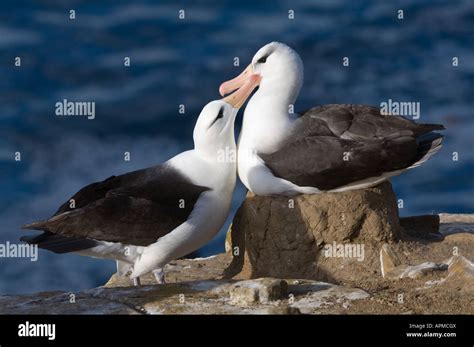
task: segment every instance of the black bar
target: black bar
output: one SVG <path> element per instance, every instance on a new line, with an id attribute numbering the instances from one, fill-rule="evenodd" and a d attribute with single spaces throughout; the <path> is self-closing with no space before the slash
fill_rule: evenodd
<path id="1" fill-rule="evenodd" d="M 252 346 L 259 338 L 267 344 L 273 340 L 282 343 L 284 338 L 296 343 L 306 341 L 311 342 L 311 346 L 319 346 L 332 342 L 337 346 L 348 344 L 375 343 L 380 346 L 389 345 L 399 346 L 406 345 L 474 346 L 473 316 L 431 315 L 418 316 L 400 315 L 384 316 L 350 315 L 240 316 L 108 316 L 103 315 L 63 316 L 13 315 L 0 317 L 0 347 L 35 345 L 33 346 L 68 346 L 72 344 L 97 345 L 101 342 L 109 346 L 113 343 L 120 345 L 128 342 L 132 346 L 147 344 L 159 345 L 175 342 L 181 344 L 186 341 L 207 345 L 212 342 L 227 343 L 221 339 Z M 18 337 L 19 325 L 27 322 L 38 324 L 55 324 L 55 340 L 50 340 L 46 337 Z M 407 336 L 407 333 L 429 333 L 454 334 L 457 336 L 423 337 Z M 437 323 L 444 325 L 436 327 Z"/>

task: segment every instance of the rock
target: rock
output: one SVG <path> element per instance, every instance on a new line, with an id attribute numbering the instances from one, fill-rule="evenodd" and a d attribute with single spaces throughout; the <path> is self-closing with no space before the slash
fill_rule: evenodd
<path id="1" fill-rule="evenodd" d="M 355 300 L 367 297 L 368 293 L 362 294 L 360 289 L 345 288 L 327 283 L 315 283 L 296 280 L 291 280 L 292 296 L 286 296 L 287 280 L 263 278 L 252 280 L 239 281 L 225 280 L 213 280 L 133 287 L 96 288 L 76 294 L 76 304 L 70 304 L 69 299 L 69 293 L 42 293 L 33 295 L 7 296 L 0 297 L 0 314 L 162 314 L 285 314 L 316 313 L 321 306 L 341 306 Z"/>
<path id="2" fill-rule="evenodd" d="M 351 284 L 361 280 L 360 276 L 370 277 L 380 271 L 378 256 L 381 243 L 397 241 L 400 235 L 400 229 L 396 199 L 389 182 L 385 182 L 373 188 L 346 192 L 296 196 L 292 198 L 253 196 L 250 192 L 238 211 L 227 239 L 227 248 L 231 250 L 234 259 L 224 275 L 228 278 L 246 279 L 262 277 L 315 279 L 329 282 Z M 344 253 L 346 249 L 350 251 L 352 246 L 361 251 L 358 257 Z M 338 246 L 343 250 L 342 256 L 337 256 L 338 252 L 326 252 Z"/>
<path id="3" fill-rule="evenodd" d="M 470 261 L 461 255 L 457 255 L 452 257 L 448 262 L 449 267 L 448 272 L 450 276 L 460 276 L 470 280 L 474 279 L 474 264 Z"/>
<path id="4" fill-rule="evenodd" d="M 351 305 L 352 301 L 370 298 L 370 296 L 366 291 L 356 288 L 349 288 L 322 282 L 307 280 L 288 280 L 288 292 L 295 297 L 292 301 L 292 307 L 298 308 L 303 314 L 312 314 L 316 313 L 321 309 L 337 305 L 343 309 L 347 309 Z"/>
<path id="5" fill-rule="evenodd" d="M 448 268 L 447 264 L 440 264 L 432 262 L 425 262 L 415 266 L 407 266 L 405 270 L 401 273 L 400 278 L 416 278 L 424 276 L 431 274 L 436 271 L 444 271 Z"/>
<path id="6" fill-rule="evenodd" d="M 472 299 L 474 295 L 473 271 L 474 247 L 474 233 L 459 232 L 445 236 L 444 240 L 434 242 L 423 239 L 402 240 L 390 244 L 386 254 L 393 254 L 395 259 L 388 263 L 389 269 L 401 266 L 417 268 L 409 264 L 445 264 L 449 270 L 425 273 L 415 278 L 404 278 L 396 281 L 380 276 L 380 253 L 383 243 L 379 243 L 375 256 L 378 271 L 374 272 L 369 268 L 351 266 L 355 278 L 367 278 L 354 285 L 339 285 L 323 281 L 287 277 L 281 278 L 264 278 L 239 280 L 222 278 L 231 260 L 231 254 L 220 254 L 209 258 L 176 260 L 166 267 L 168 284 L 157 285 L 152 278 L 142 280 L 142 284 L 150 280 L 151 285 L 133 287 L 128 279 L 114 276 L 105 287 L 96 288 L 74 294 L 75 302 L 71 303 L 71 292 L 49 292 L 26 295 L 0 296 L 0 314 L 197 314 L 399 314 L 474 314 Z M 237 288 L 257 288 L 250 297 L 258 299 L 241 303 L 235 302 Z M 403 294 L 403 304 L 398 302 L 399 294 Z M 454 229 L 457 223 L 452 223 Z"/>
<path id="7" fill-rule="evenodd" d="M 400 260 L 390 245 L 384 244 L 380 251 L 380 259 L 382 276 L 389 279 L 416 278 L 430 274 L 436 271 L 443 271 L 448 269 L 448 265 L 443 263 L 440 264 L 432 262 L 426 262 L 413 266 L 405 264 L 402 264 Z"/>
<path id="8" fill-rule="evenodd" d="M 413 236 L 418 238 L 429 239 L 442 239 L 443 235 L 439 232 L 440 222 L 440 217 L 437 215 L 423 215 L 421 216 L 416 216 L 400 218 L 400 224 L 402 228 L 408 235 Z"/>
<path id="9" fill-rule="evenodd" d="M 280 299 L 286 295 L 287 289 L 287 284 L 284 280 L 267 278 L 261 278 L 263 279 L 241 281 L 235 284 L 230 290 L 230 303 L 234 305 L 248 306 L 257 303 L 267 304 Z"/>
<path id="10" fill-rule="evenodd" d="M 217 255 L 205 258 L 185 259 L 170 262 L 164 267 L 166 281 L 169 283 L 184 281 L 197 281 L 213 279 L 222 277 L 224 270 L 230 263 L 232 259 L 231 255 L 227 253 L 222 253 Z M 132 282 L 129 278 L 120 276 L 114 274 L 105 285 L 105 287 L 128 287 L 132 285 Z M 157 283 L 153 275 L 149 273 L 148 275 L 140 277 L 142 285 L 153 285 Z"/>
<path id="11" fill-rule="evenodd" d="M 421 292 L 423 292 L 426 298 L 431 300 L 437 304 L 443 306 L 450 303 L 451 308 L 450 313 L 457 313 L 470 314 L 474 313 L 472 304 L 474 296 L 474 264 L 463 256 L 457 255 L 452 257 L 446 262 L 448 267 L 448 274 L 442 278 L 427 281 L 422 288 L 416 288 Z M 431 303 L 427 300 L 426 304 L 427 306 Z"/>
<path id="12" fill-rule="evenodd" d="M 462 256 L 458 255 L 452 257 L 448 262 L 448 275 L 441 284 L 445 286 L 449 286 L 455 290 L 464 294 L 473 297 L 474 293 L 474 263 Z"/>
<path id="13" fill-rule="evenodd" d="M 474 224 L 474 214 L 455 214 L 441 213 L 439 214 L 440 220 L 440 222 L 444 224 Z"/>
<path id="14" fill-rule="evenodd" d="M 441 224 L 440 227 L 440 233 L 446 236 L 458 233 L 469 233 L 474 234 L 474 214 L 451 214 L 441 213 L 439 215 Z"/>
<path id="15" fill-rule="evenodd" d="M 394 273 L 402 272 L 396 269 L 399 269 L 401 262 L 391 246 L 387 244 L 383 244 L 381 248 L 380 253 L 381 271 L 382 277 L 392 278 Z M 396 275 L 395 273 L 395 277 L 399 277 Z"/>
<path id="16" fill-rule="evenodd" d="M 133 308 L 109 298 L 98 298 L 86 293 L 76 293 L 76 294 L 61 292 L 42 292 L 42 293 L 14 296 L 0 296 L 0 314 L 4 315 L 9 314 L 34 314 L 38 315 L 51 314 L 139 314 L 141 313 Z M 71 295 L 74 295 L 74 300 L 71 300 Z"/>

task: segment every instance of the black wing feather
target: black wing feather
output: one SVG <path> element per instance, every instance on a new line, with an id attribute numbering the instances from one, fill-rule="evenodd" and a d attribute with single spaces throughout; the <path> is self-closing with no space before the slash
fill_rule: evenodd
<path id="1" fill-rule="evenodd" d="M 405 118 L 391 115 L 381 115 L 378 108 L 362 105 L 327 105 L 310 109 L 302 114 L 295 132 L 284 142 L 278 151 L 269 154 L 258 153 L 274 175 L 290 181 L 300 186 L 309 186 L 324 190 L 331 190 L 366 178 L 377 177 L 384 173 L 408 168 L 422 158 L 428 151 L 432 142 L 442 136 L 431 131 L 444 129 L 443 125 L 431 124 L 419 124 Z"/>
<path id="2" fill-rule="evenodd" d="M 29 244 L 35 244 L 39 247 L 59 254 L 71 252 L 75 252 L 91 248 L 100 244 L 97 241 L 89 239 L 65 237 L 63 236 L 51 233 L 51 232 L 46 231 L 39 235 L 24 236 L 20 238 L 20 240 Z"/>
<path id="3" fill-rule="evenodd" d="M 23 228 L 41 230 L 66 237 L 76 239 L 90 239 L 145 246 L 155 242 L 159 238 L 165 235 L 187 220 L 202 192 L 210 188 L 194 185 L 177 170 L 166 164 L 156 166 L 118 176 L 113 176 L 101 182 L 94 183 L 83 188 L 71 198 L 75 200 L 75 208 L 70 208 L 70 198 L 61 206 L 52 218 L 45 221 L 28 224 Z"/>

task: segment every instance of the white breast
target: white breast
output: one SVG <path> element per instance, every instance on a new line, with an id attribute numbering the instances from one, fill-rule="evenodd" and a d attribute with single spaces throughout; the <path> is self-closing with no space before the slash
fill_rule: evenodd
<path id="1" fill-rule="evenodd" d="M 294 195 L 302 192 L 306 193 L 307 189 L 298 186 L 286 180 L 274 176 L 265 164 L 258 154 L 262 153 L 269 154 L 278 150 L 283 144 L 287 137 L 291 135 L 295 126 L 295 123 L 285 110 L 279 111 L 271 106 L 272 99 L 263 99 L 254 97 L 250 101 L 245 111 L 243 123 L 238 145 L 238 171 L 239 177 L 242 182 L 249 190 L 258 195 Z"/>

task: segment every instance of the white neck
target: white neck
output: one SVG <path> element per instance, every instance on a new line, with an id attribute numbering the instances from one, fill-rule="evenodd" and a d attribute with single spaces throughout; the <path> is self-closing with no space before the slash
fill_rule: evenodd
<path id="1" fill-rule="evenodd" d="M 239 142 L 239 147 L 251 148 L 264 153 L 270 153 L 276 149 L 293 127 L 293 116 L 289 113 L 290 107 L 294 108 L 295 101 L 299 93 L 300 83 L 287 83 L 290 81 L 279 81 L 275 79 L 263 82 L 257 91 L 249 101 L 244 114 L 242 129 Z"/>

